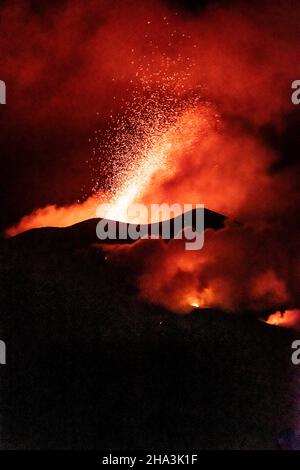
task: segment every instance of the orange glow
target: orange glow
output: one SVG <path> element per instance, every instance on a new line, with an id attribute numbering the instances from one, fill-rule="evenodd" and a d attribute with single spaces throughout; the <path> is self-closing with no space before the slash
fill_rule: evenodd
<path id="1" fill-rule="evenodd" d="M 296 329 L 300 329 L 300 310 L 287 310 L 283 312 L 277 311 L 273 314 L 270 315 L 266 321 L 266 323 L 273 325 L 287 327 L 292 327 Z"/>
<path id="2" fill-rule="evenodd" d="M 187 302 L 188 306 L 194 307 L 197 308 L 207 308 L 213 305 L 213 295 L 212 290 L 208 288 L 204 288 L 201 293 L 196 293 L 191 295 L 187 297 Z"/>
<path id="3" fill-rule="evenodd" d="M 11 227 L 6 230 L 6 235 L 11 237 L 23 232 L 34 228 L 49 227 L 53 226 L 56 227 L 66 227 L 88 219 L 96 217 L 96 212 L 98 201 L 93 195 L 84 202 L 80 204 L 78 203 L 68 206 L 62 207 L 58 207 L 54 205 L 50 205 L 43 208 L 38 209 L 31 214 L 22 218 L 19 223 Z"/>

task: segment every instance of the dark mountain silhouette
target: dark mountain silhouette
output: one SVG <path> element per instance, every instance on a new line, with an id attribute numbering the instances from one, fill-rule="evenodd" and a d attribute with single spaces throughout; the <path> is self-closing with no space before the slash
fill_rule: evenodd
<path id="1" fill-rule="evenodd" d="M 98 239 L 96 233 L 96 227 L 99 221 L 106 219 L 92 218 L 65 228 L 51 227 L 32 229 L 22 233 L 8 240 L 10 244 L 24 244 L 35 245 L 35 248 L 49 246 L 47 245 L 57 244 L 57 248 L 63 248 L 67 245 L 74 248 L 85 247 L 95 243 L 126 244 L 135 242 L 129 237 L 123 239 L 117 238 L 116 240 L 110 239 L 103 241 Z M 177 234 L 176 227 L 176 220 L 182 219 L 182 215 L 168 221 L 155 224 L 143 225 L 134 225 L 137 229 L 150 234 L 153 230 L 160 235 L 162 234 L 162 229 L 165 224 L 169 224 L 170 228 L 170 238 L 172 239 Z M 224 216 L 204 208 L 204 223 L 205 229 L 210 228 L 216 230 L 222 228 L 227 218 Z M 111 222 L 116 224 L 118 235 L 122 228 L 124 232 L 128 233 L 128 224 L 116 221 L 111 221 L 107 220 L 107 223 Z M 196 231 L 196 212 L 194 209 L 191 213 L 191 218 L 192 222 L 191 227 Z M 181 225 L 184 226 L 184 221 Z"/>

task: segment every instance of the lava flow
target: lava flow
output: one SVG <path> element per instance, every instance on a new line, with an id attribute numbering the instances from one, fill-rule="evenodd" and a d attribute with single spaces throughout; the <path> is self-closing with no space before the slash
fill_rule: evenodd
<path id="1" fill-rule="evenodd" d="M 300 326 L 300 310 L 287 310 L 283 312 L 278 311 L 274 313 L 269 316 L 266 322 L 269 324 L 279 326 L 287 327 L 291 327 L 295 328 L 299 330 Z"/>

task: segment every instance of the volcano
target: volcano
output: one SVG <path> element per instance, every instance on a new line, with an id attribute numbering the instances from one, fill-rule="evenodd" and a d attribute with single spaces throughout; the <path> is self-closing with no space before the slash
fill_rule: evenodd
<path id="1" fill-rule="evenodd" d="M 111 222 L 116 224 L 118 234 L 121 226 L 128 235 L 128 230 L 129 224 L 124 222 L 114 221 L 98 218 L 92 218 L 64 228 L 58 227 L 48 227 L 32 229 L 22 233 L 10 239 L 8 243 L 15 245 L 20 243 L 24 244 L 28 243 L 29 245 L 34 244 L 36 249 L 49 245 L 54 244 L 57 248 L 69 246 L 73 248 L 87 247 L 94 243 L 130 244 L 136 241 L 128 236 L 124 239 L 117 238 L 113 239 L 99 240 L 96 235 L 96 229 L 98 222 L 103 220 L 107 223 Z M 165 223 L 170 227 L 170 239 L 174 239 L 177 234 L 176 229 L 176 219 L 182 218 L 183 214 L 172 219 L 162 222 L 145 225 L 130 224 L 138 230 L 142 226 L 149 235 L 153 230 L 155 226 L 157 233 L 161 235 Z M 204 209 L 204 220 L 205 228 L 209 228 L 217 230 L 223 227 L 227 218 L 223 215 L 217 213 L 208 209 Z M 196 231 L 196 208 L 190 212 L 192 224 L 189 226 Z"/>
<path id="2" fill-rule="evenodd" d="M 158 305 L 140 299 L 132 267 L 126 263 L 117 268 L 111 263 L 103 246 L 99 245 L 95 234 L 96 218 L 65 228 L 47 228 L 35 229 L 1 242 L 1 310 L 0 333 L 7 345 L 7 365 L 2 370 L 6 385 L 1 391 L 1 419 L 3 436 L 2 449 L 130 449 L 168 448 L 197 449 L 271 449 L 277 447 L 277 437 L 282 429 L 290 427 L 293 417 L 288 391 L 292 372 L 289 358 L 290 332 L 259 322 L 254 318 L 229 315 L 217 310 L 195 309 L 188 315 L 177 315 Z M 221 229 L 226 220 L 223 216 L 206 210 L 206 228 Z"/>

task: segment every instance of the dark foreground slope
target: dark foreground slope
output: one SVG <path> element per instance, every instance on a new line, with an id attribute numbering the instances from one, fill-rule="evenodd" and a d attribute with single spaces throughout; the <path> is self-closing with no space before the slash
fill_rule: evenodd
<path id="1" fill-rule="evenodd" d="M 292 411 L 289 399 L 289 385 L 291 380 L 290 355 L 290 337 L 287 332 L 242 316 L 234 317 L 211 311 L 197 311 L 187 316 L 177 316 L 161 308 L 139 301 L 130 274 L 130 267 L 123 266 L 117 270 L 109 263 L 101 249 L 95 247 L 85 232 L 95 231 L 95 221 L 88 221 L 76 235 L 77 228 L 59 229 L 59 240 L 52 235 L 56 229 L 36 230 L 1 244 L 0 338 L 7 343 L 7 366 L 1 366 L 1 448 L 140 449 L 177 448 L 188 449 L 243 448 L 275 448 L 279 432 L 292 424 Z"/>

